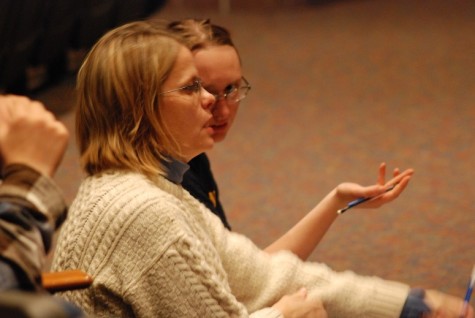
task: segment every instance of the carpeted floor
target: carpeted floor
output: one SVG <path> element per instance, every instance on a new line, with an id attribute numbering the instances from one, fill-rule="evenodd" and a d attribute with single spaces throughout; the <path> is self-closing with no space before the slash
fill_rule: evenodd
<path id="1" fill-rule="evenodd" d="M 244 73 L 253 87 L 248 99 L 242 102 L 240 113 L 230 136 L 210 153 L 214 171 L 220 185 L 224 205 L 234 230 L 246 234 L 262 247 L 270 243 L 294 224 L 336 185 L 346 180 L 369 185 L 375 181 L 378 164 L 384 160 L 390 168 L 414 168 L 416 173 L 408 189 L 393 203 L 378 210 L 353 210 L 340 217 L 312 255 L 311 260 L 324 262 L 338 270 L 351 269 L 359 273 L 404 281 L 412 285 L 436 288 L 463 297 L 470 270 L 475 262 L 475 204 L 475 175 L 473 162 L 475 151 L 475 1 L 447 0 L 415 1 L 409 0 L 323 1 L 310 4 L 303 1 L 243 1 L 235 0 L 228 13 L 219 12 L 217 2 L 172 1 L 155 15 L 160 18 L 208 17 L 232 31 L 243 61 Z M 61 115 L 62 119 L 72 128 L 74 116 L 71 112 L 74 96 L 72 78 L 35 96 Z M 64 188 L 67 199 L 71 202 L 81 177 L 73 141 L 56 178 Z"/>

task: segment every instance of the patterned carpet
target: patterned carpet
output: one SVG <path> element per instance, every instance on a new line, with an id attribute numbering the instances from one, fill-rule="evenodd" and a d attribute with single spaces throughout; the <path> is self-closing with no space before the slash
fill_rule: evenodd
<path id="1" fill-rule="evenodd" d="M 301 1 L 263 1 L 258 3 L 235 0 L 227 14 L 219 11 L 217 2 L 170 1 L 156 16 L 160 18 L 208 17 L 232 31 L 243 61 L 244 73 L 253 86 L 250 96 L 243 102 L 232 132 L 225 142 L 217 145 L 210 153 L 214 171 L 220 185 L 223 202 L 234 230 L 249 235 L 259 246 L 266 246 L 294 224 L 336 185 L 344 181 L 372 184 L 375 180 L 379 162 L 386 161 L 389 167 L 414 168 L 416 173 L 407 190 L 394 202 L 378 210 L 353 210 L 339 217 L 310 260 L 324 262 L 338 270 L 351 269 L 359 273 L 403 281 L 415 286 L 436 288 L 463 297 L 470 270 L 475 262 L 475 206 L 472 198 L 475 192 L 473 159 L 475 155 L 475 2 L 470 0 L 392 1 L 388 0 L 356 1 L 316 1 L 312 4 Z M 68 111 L 74 103 L 73 78 L 36 95 L 60 115 L 71 128 L 75 117 Z M 77 154 L 73 141 L 56 178 L 64 188 L 69 202 L 73 198 L 81 177 L 77 164 Z"/>

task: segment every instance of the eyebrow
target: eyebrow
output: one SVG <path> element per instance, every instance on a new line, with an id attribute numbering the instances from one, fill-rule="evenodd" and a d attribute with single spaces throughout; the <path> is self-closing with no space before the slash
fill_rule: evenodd
<path id="1" fill-rule="evenodd" d="M 228 86 L 233 85 L 239 84 L 242 78 L 243 77 L 238 77 L 240 78 L 236 80 L 225 85 L 224 89 L 226 89 Z M 203 86 L 210 89 L 215 90 L 215 86 L 213 85 L 209 85 L 205 82 L 203 82 Z"/>
<path id="2" fill-rule="evenodd" d="M 185 87 L 193 84 L 196 80 L 200 80 L 199 76 L 193 75 L 192 77 L 188 76 L 186 77 L 187 79 L 183 81 L 180 81 L 178 82 L 183 84 L 177 84 L 177 86 L 181 87 Z"/>

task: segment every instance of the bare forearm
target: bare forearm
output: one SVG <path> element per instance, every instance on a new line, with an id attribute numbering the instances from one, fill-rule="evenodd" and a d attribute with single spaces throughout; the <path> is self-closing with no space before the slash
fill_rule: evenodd
<path id="1" fill-rule="evenodd" d="M 266 248 L 265 251 L 269 253 L 273 253 L 282 250 L 289 250 L 303 260 L 306 260 L 321 240 L 335 220 L 337 216 L 336 211 L 341 205 L 336 198 L 336 190 L 333 190 L 301 220 L 287 232 L 282 236 Z"/>

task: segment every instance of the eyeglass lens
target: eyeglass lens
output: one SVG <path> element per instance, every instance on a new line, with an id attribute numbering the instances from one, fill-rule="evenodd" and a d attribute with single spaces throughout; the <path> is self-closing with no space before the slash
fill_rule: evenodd
<path id="1" fill-rule="evenodd" d="M 213 94 L 217 101 L 220 99 L 224 99 L 229 103 L 236 103 L 240 101 L 246 97 L 251 87 L 248 82 L 243 76 L 238 86 L 231 86 L 228 90 L 228 91 L 221 94 Z"/>

